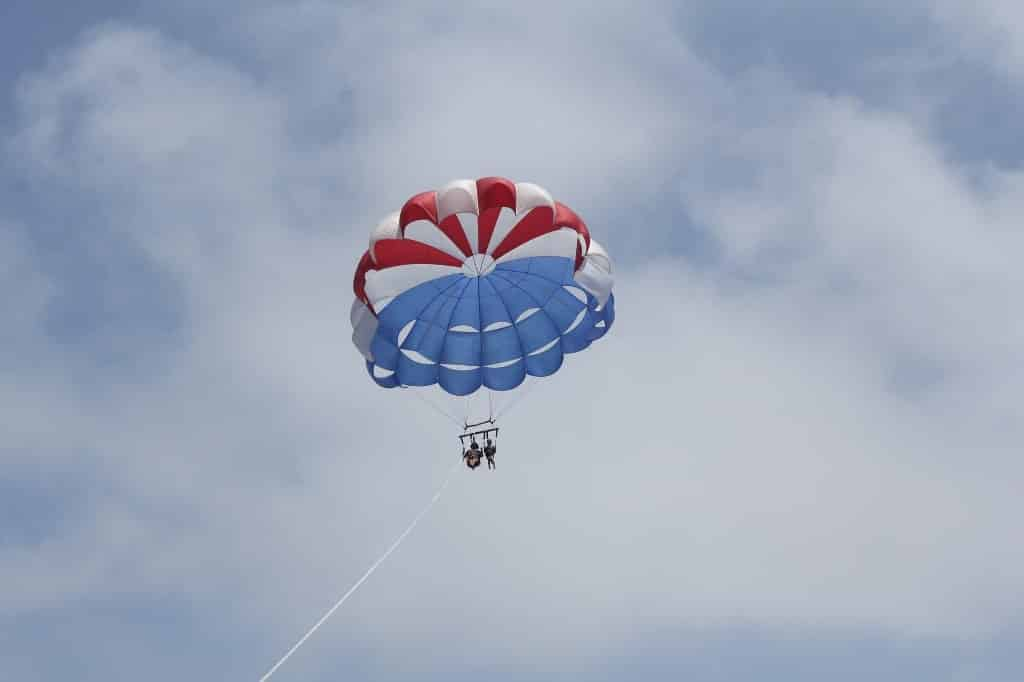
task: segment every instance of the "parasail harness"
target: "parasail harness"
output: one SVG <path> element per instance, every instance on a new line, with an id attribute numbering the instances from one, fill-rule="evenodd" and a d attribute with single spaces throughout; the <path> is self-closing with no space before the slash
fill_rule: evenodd
<path id="1" fill-rule="evenodd" d="M 489 419 L 484 421 L 472 424 L 464 424 L 464 433 L 458 436 L 460 443 L 464 448 L 466 438 L 474 439 L 478 435 L 482 435 L 486 438 L 493 433 L 495 442 L 497 440 L 499 429 L 498 427 L 484 429 L 472 431 L 469 430 L 487 424 L 495 425 L 495 419 Z"/>

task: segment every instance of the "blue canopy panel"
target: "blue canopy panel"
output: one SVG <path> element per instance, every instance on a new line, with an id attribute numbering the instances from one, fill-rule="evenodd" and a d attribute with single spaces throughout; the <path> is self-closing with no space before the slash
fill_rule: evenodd
<path id="1" fill-rule="evenodd" d="M 378 315 L 379 326 L 370 348 L 375 361 L 367 361 L 367 370 L 377 384 L 389 388 L 403 385 L 426 386 L 437 383 L 448 393 L 465 396 L 484 386 L 493 390 L 509 390 L 520 385 L 527 375 L 542 377 L 555 373 L 561 366 L 564 354 L 581 351 L 606 333 L 614 318 L 612 297 L 600 311 L 596 299 L 573 280 L 574 260 L 558 256 L 537 256 L 499 264 L 489 273 L 477 278 L 455 273 L 420 284 L 396 296 Z"/>

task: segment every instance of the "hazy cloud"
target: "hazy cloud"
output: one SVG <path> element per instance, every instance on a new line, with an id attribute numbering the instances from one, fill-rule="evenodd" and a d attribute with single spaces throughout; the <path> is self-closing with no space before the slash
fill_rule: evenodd
<path id="1" fill-rule="evenodd" d="M 619 260 L 617 328 L 525 399 L 505 423 L 497 475 L 457 474 L 443 502 L 394 557 L 281 674 L 282 679 L 555 678 L 631 679 L 636 675 L 746 680 L 753 671 L 725 658 L 761 660 L 770 679 L 806 679 L 859 665 L 860 677 L 1004 680 L 1024 668 L 1018 652 L 1024 554 L 1015 544 L 1024 394 L 1024 328 L 1014 313 L 1024 288 L 1018 265 L 1022 176 L 1007 158 L 991 159 L 935 121 L 942 88 L 914 77 L 943 34 L 945 49 L 1003 74 L 1008 92 L 1020 94 L 1012 47 L 982 49 L 988 30 L 1012 31 L 1012 12 L 991 2 L 976 13 L 949 2 L 909 6 L 903 13 L 867 3 L 849 23 L 795 6 L 754 36 L 733 6 L 481 4 L 470 12 L 399 3 L 309 3 L 181 14 L 196 33 L 128 22 L 90 26 L 72 45 L 54 44 L 51 63 L 20 78 L 2 166 L 11 199 L 0 213 L 0 297 L 9 325 L 0 329 L 3 409 L 0 551 L 4 629 L 16 633 L 0 650 L 18 679 L 255 678 L 359 575 L 429 498 L 457 454 L 450 426 L 408 396 L 375 388 L 348 339 L 351 274 L 372 223 L 411 194 L 454 178 L 498 174 L 539 183 L 580 212 Z M 809 34 L 799 48 L 801 61 L 821 57 L 816 74 L 777 51 L 772 35 Z M 935 21 L 925 41 L 906 35 L 922 16 Z"/>

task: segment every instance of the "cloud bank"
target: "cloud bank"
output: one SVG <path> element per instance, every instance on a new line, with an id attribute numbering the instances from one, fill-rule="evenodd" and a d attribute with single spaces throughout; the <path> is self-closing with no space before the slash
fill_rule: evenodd
<path id="1" fill-rule="evenodd" d="M 751 679 L 756 660 L 770 679 L 901 678 L 1004 680 L 1019 674 L 1024 555 L 1014 542 L 1020 509 L 1024 326 L 1019 319 L 1023 151 L 1010 140 L 992 155 L 991 133 L 950 124 L 949 101 L 962 102 L 957 59 L 1003 84 L 987 105 L 1021 101 L 1020 60 L 1012 48 L 1013 12 L 991 2 L 971 11 L 956 3 L 911 4 L 899 11 L 866 5 L 830 16 L 820 41 L 791 41 L 821 25 L 822 15 L 799 5 L 760 19 L 726 5 L 481 5 L 460 12 L 414 4 L 306 3 L 182 15 L 194 34 L 136 22 L 98 23 L 18 82 L 0 168 L 8 185 L 0 211 L 3 401 L 0 570 L 7 667 L 17 679 L 254 679 L 381 553 L 438 486 L 457 451 L 448 424 L 409 397 L 375 388 L 347 338 L 351 272 L 373 222 L 413 193 L 455 178 L 499 174 L 540 184 L 581 213 L 618 262 L 616 329 L 526 398 L 505 423 L 497 475 L 459 475 L 432 517 L 284 670 L 281 679 L 633 678 Z M 987 103 L 963 105 L 967 121 Z"/>

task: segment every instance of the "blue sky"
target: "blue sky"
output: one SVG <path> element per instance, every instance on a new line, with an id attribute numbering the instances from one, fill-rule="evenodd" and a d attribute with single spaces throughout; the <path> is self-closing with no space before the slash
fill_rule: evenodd
<path id="1" fill-rule="evenodd" d="M 847 3 L 830 9 L 813 2 L 619 3 L 475 3 L 471 10 L 418 2 L 376 3 L 90 3 L 82 8 L 13 1 L 0 18 L 0 367 L 0 581 L 0 657 L 11 680 L 257 679 L 390 543 L 443 480 L 454 441 L 447 423 L 415 401 L 373 386 L 348 338 L 351 274 L 372 225 L 411 194 L 457 179 L 497 174 L 542 185 L 581 214 L 617 261 L 616 329 L 524 400 L 504 426 L 499 476 L 457 475 L 431 517 L 273 679 L 934 680 L 1000 682 L 1024 678 L 1024 558 L 1019 535 L 1024 349 L 1021 212 L 1024 208 L 1024 11 L 998 0 Z"/>

